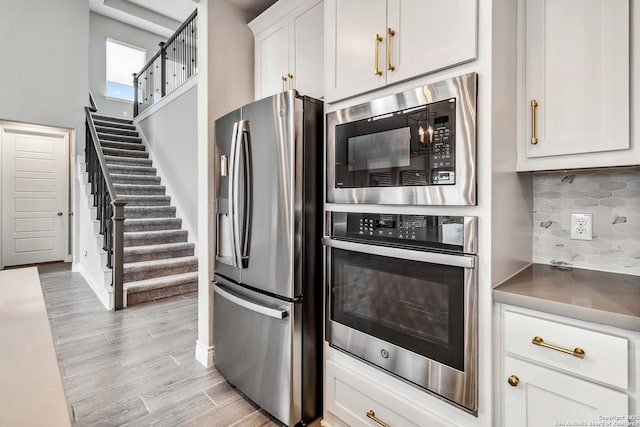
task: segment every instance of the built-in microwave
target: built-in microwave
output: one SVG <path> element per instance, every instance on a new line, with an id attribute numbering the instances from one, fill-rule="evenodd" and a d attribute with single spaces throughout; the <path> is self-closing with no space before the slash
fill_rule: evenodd
<path id="1" fill-rule="evenodd" d="M 471 73 L 327 114 L 327 203 L 346 203 L 420 205 L 476 205 L 476 108 L 477 74 Z"/>

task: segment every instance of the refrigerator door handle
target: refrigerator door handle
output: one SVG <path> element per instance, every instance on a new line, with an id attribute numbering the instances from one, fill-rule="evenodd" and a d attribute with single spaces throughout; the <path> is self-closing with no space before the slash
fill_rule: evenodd
<path id="1" fill-rule="evenodd" d="M 245 299 L 232 294 L 218 286 L 214 284 L 214 293 L 227 300 L 239 306 L 251 311 L 271 317 L 278 319 L 285 319 L 288 315 L 288 310 L 284 309 L 274 309 Z"/>
<path id="2" fill-rule="evenodd" d="M 232 136 L 231 140 L 230 157 L 229 186 L 228 192 L 230 200 L 229 207 L 229 215 L 232 221 L 231 232 L 231 236 L 234 264 L 235 267 L 241 268 L 241 264 L 238 255 L 238 233 L 239 235 L 237 220 L 237 188 L 239 155 L 238 150 L 238 122 L 235 122 L 233 126 Z"/>
<path id="3" fill-rule="evenodd" d="M 244 268 L 248 265 L 251 236 L 252 208 L 253 191 L 252 190 L 253 176 L 252 167 L 251 144 L 251 139 L 249 121 L 243 120 L 239 122 L 239 135 L 242 139 L 242 148 L 244 151 L 245 185 L 244 191 L 245 199 L 243 226 L 243 239 L 240 243 L 242 267 Z"/>

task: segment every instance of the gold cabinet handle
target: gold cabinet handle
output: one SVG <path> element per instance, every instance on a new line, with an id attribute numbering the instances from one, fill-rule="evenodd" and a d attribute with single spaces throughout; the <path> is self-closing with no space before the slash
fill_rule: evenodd
<path id="1" fill-rule="evenodd" d="M 375 43 L 375 55 L 374 74 L 377 75 L 382 75 L 382 70 L 379 69 L 379 46 L 383 39 L 379 34 L 376 34 Z"/>
<path id="2" fill-rule="evenodd" d="M 550 344 L 544 342 L 543 337 L 537 336 L 532 339 L 532 344 L 540 346 L 547 348 L 567 354 L 571 355 L 578 358 L 584 358 L 586 353 L 581 347 L 577 347 L 573 350 Z"/>
<path id="3" fill-rule="evenodd" d="M 517 375 L 511 375 L 508 379 L 507 381 L 509 385 L 510 385 L 513 387 L 517 387 L 519 383 L 519 379 Z"/>
<path id="4" fill-rule="evenodd" d="M 388 27 L 387 32 L 387 70 L 394 71 L 395 67 L 392 63 L 392 55 L 391 40 L 394 35 L 395 35 L 395 31 Z"/>
<path id="5" fill-rule="evenodd" d="M 288 74 L 287 76 L 289 80 L 289 90 L 294 89 L 295 89 L 294 85 L 293 84 L 293 80 L 294 76 L 292 74 Z"/>
<path id="6" fill-rule="evenodd" d="M 282 81 L 282 92 L 286 91 L 286 87 L 285 86 L 287 82 L 287 76 L 283 76 L 281 77 Z"/>
<path id="7" fill-rule="evenodd" d="M 536 109 L 538 105 L 538 104 L 537 100 L 533 99 L 531 101 L 531 138 L 530 142 L 534 145 L 538 143 L 538 139 L 536 133 Z"/>
<path id="8" fill-rule="evenodd" d="M 384 427 L 391 427 L 391 426 L 383 421 L 376 417 L 375 412 L 373 409 L 370 409 L 366 414 L 367 417 L 373 420 L 377 423 Z"/>

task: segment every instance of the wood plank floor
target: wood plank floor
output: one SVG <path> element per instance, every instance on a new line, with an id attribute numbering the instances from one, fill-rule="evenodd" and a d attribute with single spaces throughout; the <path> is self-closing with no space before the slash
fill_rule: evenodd
<path id="1" fill-rule="evenodd" d="M 146 425 L 169 426 L 276 426 L 281 425 L 256 407 L 227 383 L 215 368 L 207 369 L 194 360 L 197 320 L 197 295 L 193 294 L 137 306 L 116 312 L 106 311 L 80 273 L 58 272 L 41 273 L 43 292 L 66 396 L 76 426 L 142 426 Z"/>

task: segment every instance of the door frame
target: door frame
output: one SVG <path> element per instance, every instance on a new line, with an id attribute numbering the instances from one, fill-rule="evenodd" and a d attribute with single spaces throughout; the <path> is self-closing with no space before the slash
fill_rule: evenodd
<path id="1" fill-rule="evenodd" d="M 72 219 L 74 212 L 75 189 L 73 183 L 73 178 L 75 175 L 75 169 L 73 160 L 75 156 L 75 129 L 60 127 L 19 122 L 3 120 L 0 120 L 0 201 L 2 201 L 4 173 L 3 166 L 3 153 L 4 135 L 6 130 L 26 131 L 55 134 L 67 137 L 68 145 L 66 154 L 68 163 L 68 187 L 67 198 L 68 212 L 66 228 L 66 232 L 67 236 L 65 244 L 65 253 L 64 262 L 70 262 L 74 260 L 72 254 L 75 228 Z M 4 234 L 3 214 L 0 210 L 0 240 Z M 5 268 L 2 250 L 2 244 L 0 244 L 0 270 Z"/>

